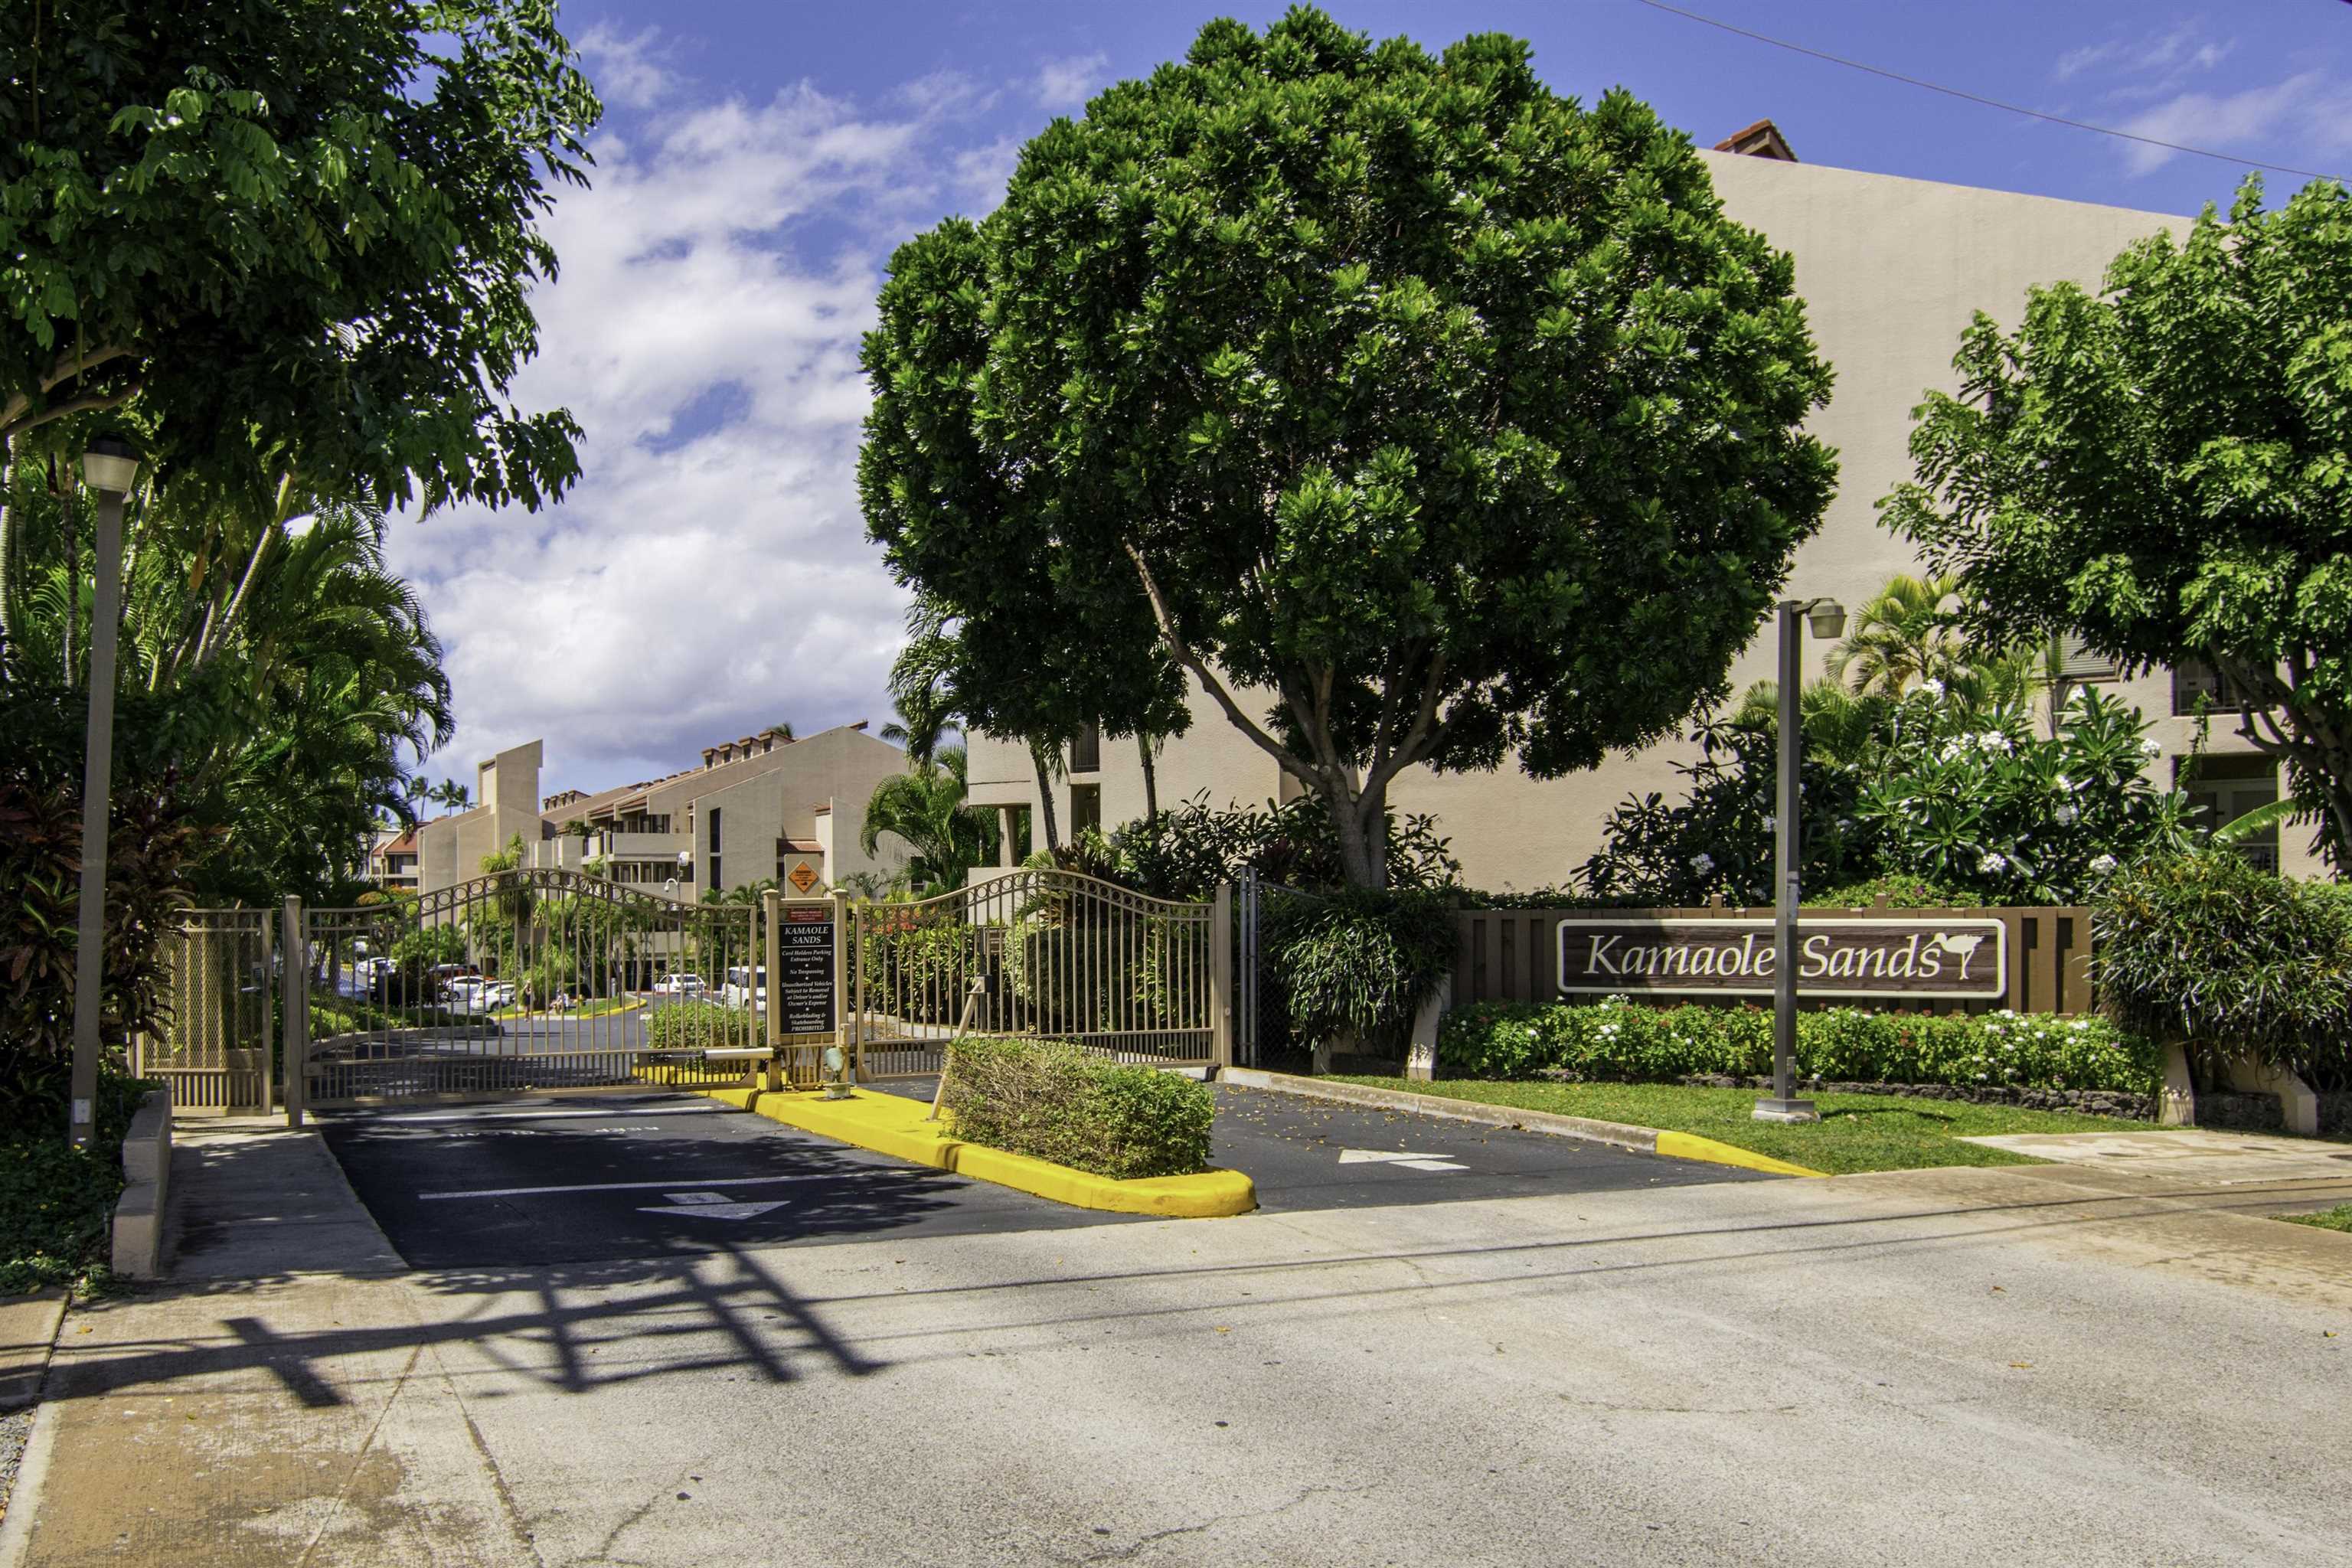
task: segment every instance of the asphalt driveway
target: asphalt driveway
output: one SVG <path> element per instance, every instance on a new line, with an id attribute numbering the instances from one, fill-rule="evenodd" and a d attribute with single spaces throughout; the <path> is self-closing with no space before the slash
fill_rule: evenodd
<path id="1" fill-rule="evenodd" d="M 839 1144 L 692 1095 L 623 1093 L 590 1098 L 541 1097 L 491 1104 L 321 1114 L 319 1125 L 358 1194 L 404 1259 L 418 1268 L 489 1268 L 663 1258 L 901 1235 L 983 1235 L 1121 1222 L 1126 1217 L 1083 1211 Z M 1626 1152 L 1593 1143 L 1221 1087 L 1213 1158 L 1256 1181 L 1261 1208 L 1270 1212 L 1431 1204 L 1535 1194 L 1610 1191 L 1758 1179 L 1752 1173 Z"/>

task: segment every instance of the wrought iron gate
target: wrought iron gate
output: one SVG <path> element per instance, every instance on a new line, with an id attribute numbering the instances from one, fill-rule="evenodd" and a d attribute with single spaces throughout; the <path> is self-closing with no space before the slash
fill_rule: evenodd
<path id="1" fill-rule="evenodd" d="M 860 1079 L 885 1079 L 936 1074 L 943 1066 L 946 1043 L 962 1026 L 973 1034 L 1067 1039 L 1129 1062 L 1204 1067 L 1230 1060 L 1231 911 L 1226 889 L 1209 903 L 1171 902 L 1076 873 L 1029 868 L 915 902 L 861 902 L 851 909 L 852 1051 Z"/>
<path id="2" fill-rule="evenodd" d="M 276 1079 L 273 1043 L 279 962 L 269 912 L 247 908 L 184 909 L 163 945 L 163 1005 L 161 1032 L 134 1037 L 131 1050 L 132 1073 L 165 1081 L 175 1112 L 199 1114 L 267 1114 L 274 1109 Z"/>
<path id="3" fill-rule="evenodd" d="M 289 899 L 284 917 L 289 984 L 284 1049 L 289 1110 L 632 1084 L 648 1079 L 701 1087 L 747 1081 L 750 1060 L 711 1060 L 707 1053 L 767 1045 L 762 910 L 759 904 L 680 902 L 569 870 L 509 870 L 410 899 L 338 909 L 306 909 Z"/>

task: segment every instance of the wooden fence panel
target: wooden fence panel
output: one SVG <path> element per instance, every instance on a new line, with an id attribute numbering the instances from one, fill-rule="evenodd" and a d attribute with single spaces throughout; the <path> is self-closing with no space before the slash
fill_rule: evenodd
<path id="1" fill-rule="evenodd" d="M 2008 963 L 2005 996 L 1996 999 L 1922 999 L 1914 1008 L 1937 1013 L 1985 1012 L 2002 1005 L 2021 1013 L 2080 1014 L 2096 1005 L 2091 978 L 2091 916 L 2082 907 L 1876 909 L 1807 909 L 1801 919 L 1990 919 L 2003 924 Z M 1455 1006 L 1480 1001 L 1547 1002 L 1559 999 L 1557 923 L 1563 919 L 1751 919 L 1769 921 L 1772 910 L 1717 906 L 1704 908 L 1470 910 L 1456 914 L 1460 941 L 1453 978 Z M 1859 1004 L 1887 1011 L 1884 999 L 1853 1004 L 1833 996 L 1800 997 L 1806 1007 Z M 1758 1005 L 1769 998 L 1717 998 L 1717 1005 Z M 1659 1000 L 1707 1001 L 1696 996 Z"/>

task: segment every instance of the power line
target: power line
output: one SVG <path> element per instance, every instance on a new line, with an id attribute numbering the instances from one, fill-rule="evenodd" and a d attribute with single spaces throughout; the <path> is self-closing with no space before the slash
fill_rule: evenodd
<path id="1" fill-rule="evenodd" d="M 2059 116 L 1919 79 L 1762 34 L 1658 0 L 1636 0 L 1641 5 L 1782 49 L 1974 103 L 2075 129 L 2098 133 L 2182 153 L 2307 178 L 2342 180 L 2343 176 L 2236 156 Z"/>

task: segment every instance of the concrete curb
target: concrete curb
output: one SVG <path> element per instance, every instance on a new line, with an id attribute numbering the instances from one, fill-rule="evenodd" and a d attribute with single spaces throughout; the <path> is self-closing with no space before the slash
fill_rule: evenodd
<path id="1" fill-rule="evenodd" d="M 1633 1152 L 1795 1176 L 1822 1178 L 1829 1174 L 1700 1136 L 1604 1121 L 1237 1068 L 1226 1068 L 1217 1077 L 1220 1083 L 1591 1142 Z"/>
<path id="2" fill-rule="evenodd" d="M 110 1267 L 114 1273 L 128 1279 L 151 1279 L 158 1277 L 161 1267 L 172 1145 L 172 1111 L 168 1090 L 152 1090 L 145 1096 L 131 1121 L 122 1146 L 121 1160 L 126 1184 L 114 1209 L 111 1223 Z"/>
<path id="3" fill-rule="evenodd" d="M 5 1515 L 0 1515 L 0 1568 L 16 1568 L 25 1561 L 29 1549 L 33 1521 L 43 1493 L 55 1444 L 58 1405 L 53 1401 L 37 1408 L 5 1503 Z"/>
<path id="4" fill-rule="evenodd" d="M 738 1089 L 706 1089 L 696 1091 L 789 1126 L 917 1163 L 1013 1188 L 1068 1205 L 1099 1211 L 1178 1218 L 1227 1217 L 1256 1207 L 1254 1183 L 1242 1172 L 1214 1170 L 1184 1176 L 1118 1181 L 1027 1156 L 966 1142 L 950 1136 L 944 1122 L 930 1121 L 927 1102 L 861 1089 L 846 1099 L 828 1100 L 814 1093 Z"/>
<path id="5" fill-rule="evenodd" d="M 68 1292 L 60 1286 L 0 1301 L 0 1412 L 11 1412 L 38 1401 L 47 1373 L 68 1304 Z"/>

